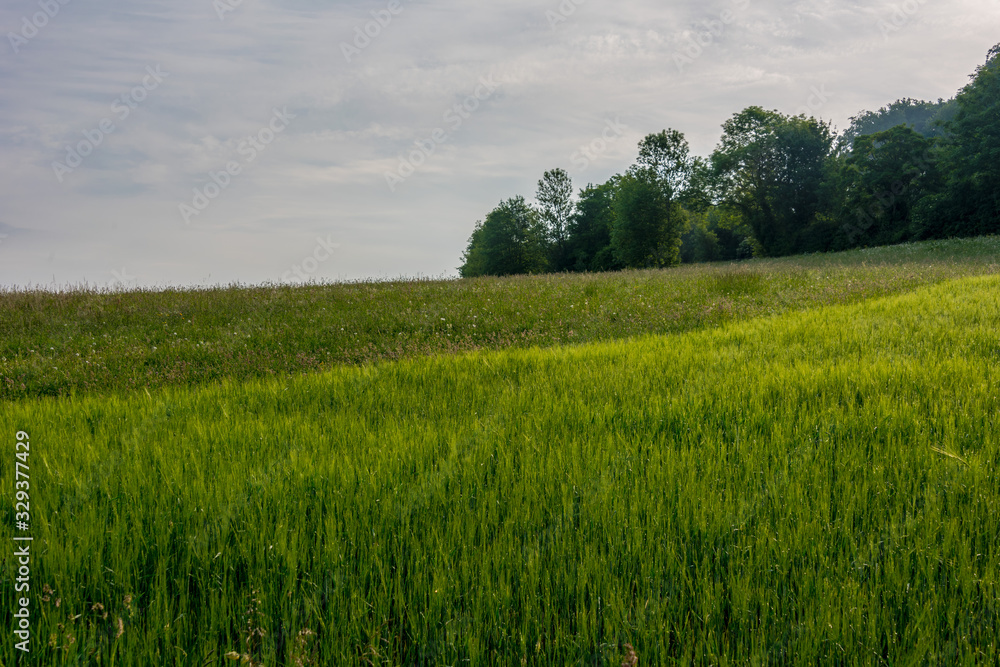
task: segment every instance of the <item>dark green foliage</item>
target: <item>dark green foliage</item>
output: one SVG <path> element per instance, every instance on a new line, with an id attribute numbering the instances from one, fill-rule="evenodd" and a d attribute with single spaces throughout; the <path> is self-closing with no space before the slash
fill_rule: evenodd
<path id="1" fill-rule="evenodd" d="M 670 129 L 646 136 L 640 143 L 636 163 L 623 175 L 617 175 L 603 185 L 583 189 L 574 214 L 569 216 L 570 180 L 561 169 L 548 172 L 538 186 L 541 217 L 547 230 L 547 271 L 591 271 L 635 267 L 669 266 L 679 260 L 685 263 L 835 251 L 916 240 L 1000 233 L 1000 45 L 996 45 L 966 87 L 954 99 L 934 103 L 906 98 L 853 117 L 849 128 L 837 138 L 827 122 L 751 106 L 726 121 L 718 147 L 708 160 L 691 155 L 683 133 Z M 511 262 L 487 259 L 495 250 L 477 226 L 466 255 L 462 276 L 496 274 L 495 265 L 512 266 Z"/>
<path id="2" fill-rule="evenodd" d="M 564 271 L 571 268 L 571 259 L 569 245 L 569 228 L 573 213 L 572 190 L 572 182 L 570 177 L 562 168 L 546 171 L 538 184 L 536 198 L 539 204 L 539 217 L 545 228 L 548 246 L 548 266 L 551 271 Z"/>
<path id="3" fill-rule="evenodd" d="M 787 255 L 797 251 L 800 233 L 813 223 L 819 210 L 821 185 L 825 174 L 824 169 L 832 147 L 833 137 L 829 125 L 811 118 L 785 116 L 775 111 L 767 111 L 759 107 L 749 107 L 723 124 L 723 135 L 719 146 L 713 154 L 712 161 L 724 202 L 738 211 L 752 230 L 764 253 L 771 256 Z"/>
<path id="4" fill-rule="evenodd" d="M 636 163 L 617 183 L 614 207 L 615 214 L 611 237 L 612 255 L 624 266 L 632 268 L 671 266 L 680 262 L 680 236 L 684 221 L 680 201 L 689 188 L 694 162 L 691 158 L 688 144 L 681 132 L 670 129 L 648 135 L 639 143 L 639 153 Z"/>
<path id="5" fill-rule="evenodd" d="M 848 240 L 847 223 L 853 223 L 853 219 L 846 218 L 846 199 L 849 186 L 849 175 L 846 165 L 850 152 L 836 151 L 825 160 L 823 167 L 823 176 L 818 193 L 818 211 L 812 223 L 800 232 L 798 242 L 799 250 L 804 253 L 841 251 L 855 246 Z"/>
<path id="6" fill-rule="evenodd" d="M 851 124 L 840 137 L 840 143 L 850 150 L 857 138 L 885 131 L 899 125 L 905 125 L 927 138 L 942 136 L 945 132 L 945 123 L 952 118 L 957 110 L 955 99 L 945 101 L 940 99 L 935 103 L 907 98 L 903 98 L 876 111 L 865 111 L 851 118 Z"/>
<path id="7" fill-rule="evenodd" d="M 517 196 L 504 201 L 487 216 L 486 220 L 473 231 L 460 273 L 464 277 L 487 275 L 501 276 L 506 275 L 540 273 L 546 268 L 546 234 L 537 212 L 527 205 L 523 197 Z"/>
<path id="8" fill-rule="evenodd" d="M 653 170 L 648 168 L 630 171 L 620 179 L 614 203 L 615 223 L 611 231 L 611 247 L 616 259 L 628 268 L 643 268 L 669 266 L 679 263 L 680 232 L 682 217 L 680 205 L 669 198 L 668 192 Z"/>
<path id="9" fill-rule="evenodd" d="M 458 269 L 461 277 L 474 277 L 488 275 L 488 268 L 490 261 L 484 238 L 484 226 L 482 221 L 478 221 L 475 226 L 468 242 L 467 248 L 463 256 L 463 265 Z"/>
<path id="10" fill-rule="evenodd" d="M 711 161 L 695 156 L 691 161 L 690 173 L 686 189 L 680 193 L 679 200 L 686 209 L 703 212 L 713 207 L 716 201 L 721 199 L 719 183 L 712 166 Z"/>
<path id="11" fill-rule="evenodd" d="M 717 261 L 721 255 L 718 236 L 709 227 L 707 214 L 684 210 L 684 230 L 681 236 L 681 246 L 680 251 L 682 263 L 695 263 Z"/>
<path id="12" fill-rule="evenodd" d="M 953 121 L 948 124 L 949 136 L 943 147 L 944 174 L 946 181 L 944 192 L 928 201 L 921 216 L 919 234 L 923 238 L 976 235 L 1000 230 L 1000 43 L 989 51 L 987 63 L 978 68 L 971 81 L 956 98 L 958 109 Z"/>
<path id="13" fill-rule="evenodd" d="M 898 243 L 916 236 L 912 227 L 912 216 L 914 209 L 923 197 L 939 189 L 939 177 L 932 142 L 908 126 L 900 125 L 885 131 L 858 137 L 854 142 L 854 147 L 844 164 L 846 185 L 844 220 L 844 228 L 849 245 L 881 245 Z"/>
<path id="14" fill-rule="evenodd" d="M 570 259 L 569 269 L 576 271 L 607 271 L 620 269 L 624 266 L 615 259 L 611 250 L 611 230 L 614 225 L 614 205 L 616 182 L 612 181 L 601 185 L 589 185 L 581 190 L 574 215 L 570 223 L 568 244 Z"/>
<path id="15" fill-rule="evenodd" d="M 634 169 L 652 175 L 653 179 L 661 185 L 667 198 L 673 200 L 678 199 L 688 190 L 694 165 L 688 144 L 683 134 L 676 130 L 668 129 L 655 134 L 648 135 L 639 143 L 639 154 Z"/>
<path id="16" fill-rule="evenodd" d="M 752 243 L 748 243 L 752 238 L 752 233 L 743 223 L 742 219 L 737 213 L 719 206 L 712 206 L 701 212 L 693 210 L 685 209 L 685 229 L 681 237 L 681 262 L 692 263 L 747 259 L 754 256 Z"/>

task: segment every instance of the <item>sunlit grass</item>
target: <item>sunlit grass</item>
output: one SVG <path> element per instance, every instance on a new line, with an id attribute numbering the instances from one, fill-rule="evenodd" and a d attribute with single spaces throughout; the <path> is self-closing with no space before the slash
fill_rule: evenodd
<path id="1" fill-rule="evenodd" d="M 291 287 L 283 286 L 182 291 L 107 293 L 80 291 L 66 293 L 0 292 L 0 399 L 204 383 L 226 378 L 285 376 L 353 364 L 473 350 L 575 344 L 653 334 L 684 332 L 757 317 L 830 304 L 854 303 L 964 276 L 996 273 L 1000 264 L 1000 236 L 931 242 L 834 254 L 619 273 Z"/>
<path id="2" fill-rule="evenodd" d="M 641 664 L 993 664 L 1000 634 L 1000 423 L 1000 277 L 953 281 L 865 303 L 811 309 L 693 332 L 568 347 L 452 355 L 348 367 L 306 377 L 233 380 L 199 388 L 169 387 L 136 394 L 8 401 L 0 405 L 0 424 L 31 432 L 36 560 L 31 581 L 54 591 L 37 605 L 35 664 L 182 664 L 222 664 L 225 654 L 273 664 L 620 664 L 631 644 Z M 716 288 L 754 293 L 757 280 L 741 277 L 708 279 Z M 12 503 L 5 485 L 2 537 L 10 543 Z M 9 628 L 13 593 L 7 581 L 1 615 Z M 0 662 L 14 664 L 12 642 L 0 644 Z M 764 284 L 780 278 L 757 266 Z"/>

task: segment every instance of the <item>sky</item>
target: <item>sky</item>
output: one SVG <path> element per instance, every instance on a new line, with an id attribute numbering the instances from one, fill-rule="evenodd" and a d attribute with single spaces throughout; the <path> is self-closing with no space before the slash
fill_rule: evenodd
<path id="1" fill-rule="evenodd" d="M 3 0 L 0 17 L 0 288 L 138 288 L 455 276 L 473 226 L 503 199 L 520 194 L 530 201 L 545 169 L 564 168 L 578 189 L 624 170 L 634 161 L 641 137 L 670 127 L 685 133 L 694 154 L 708 155 L 718 142 L 722 122 L 749 105 L 821 117 L 842 131 L 854 114 L 906 97 L 931 100 L 953 97 L 1000 38 L 1000 4 L 995 0 L 868 2 L 733 0 L 678 2 L 379 0 L 331 2 L 311 0 Z"/>

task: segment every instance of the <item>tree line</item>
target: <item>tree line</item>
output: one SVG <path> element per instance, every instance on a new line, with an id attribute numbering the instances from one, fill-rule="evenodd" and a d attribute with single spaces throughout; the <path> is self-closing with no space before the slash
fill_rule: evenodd
<path id="1" fill-rule="evenodd" d="M 721 139 L 710 157 L 692 156 L 684 134 L 670 128 L 643 138 L 635 163 L 603 184 L 589 184 L 573 196 L 573 183 L 564 169 L 547 170 L 538 183 L 533 205 L 519 195 L 505 200 L 474 226 L 459 272 L 463 277 L 570 271 L 600 271 L 671 266 L 683 262 L 700 262 L 831 251 L 930 239 L 1000 233 L 1000 44 L 996 45 L 954 99 L 928 102 L 906 98 L 851 118 L 850 126 L 838 136 L 830 124 L 805 115 L 791 116 L 752 105 L 723 123 Z"/>

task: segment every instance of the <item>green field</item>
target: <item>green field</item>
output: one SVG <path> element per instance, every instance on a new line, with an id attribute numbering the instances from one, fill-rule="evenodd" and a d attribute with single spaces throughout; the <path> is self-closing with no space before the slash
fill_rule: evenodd
<path id="1" fill-rule="evenodd" d="M 620 665 L 632 649 L 640 664 L 780 664 L 993 665 L 1000 650 L 1000 240 L 986 238 L 676 271 L 472 281 L 135 294 L 9 294 L 2 296 L 5 393 L 0 420 L 11 444 L 18 429 L 31 435 L 33 652 L 21 665 L 260 665 Z M 13 544 L 13 443 L 4 461 L 2 540 Z M 15 593 L 6 576 L 0 617 L 12 628 Z M 0 644 L 0 664 L 18 664 L 11 638 Z M 71 362 L 77 352 L 106 370 L 89 374 Z M 215 358 L 248 349 L 246 368 Z M 311 352 L 318 360 L 296 366 L 296 355 Z M 16 569 L 8 546 L 3 571 Z"/>
<path id="2" fill-rule="evenodd" d="M 343 365 L 485 349 L 576 344 L 650 334 L 679 333 L 757 317 L 830 304 L 854 303 L 960 277 L 1000 273 L 1000 236 L 875 248 L 841 253 L 725 264 L 693 265 L 670 270 L 436 281 L 114 293 L 82 290 L 66 293 L 0 290 L 0 400 L 107 390 L 131 391 L 161 386 L 200 384 L 224 378 L 242 379 L 299 374 Z"/>

